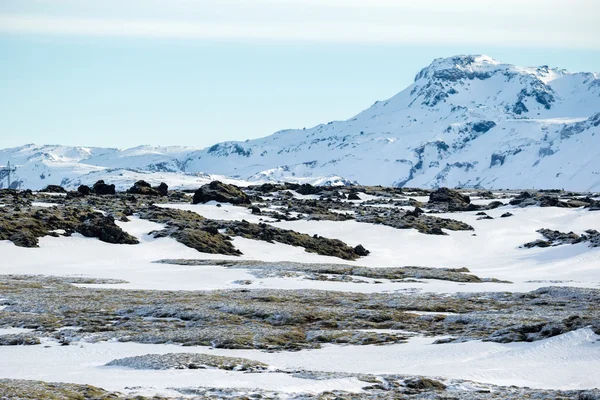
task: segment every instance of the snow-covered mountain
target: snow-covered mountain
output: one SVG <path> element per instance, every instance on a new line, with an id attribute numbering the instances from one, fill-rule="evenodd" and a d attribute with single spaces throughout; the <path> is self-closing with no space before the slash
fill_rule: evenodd
<path id="1" fill-rule="evenodd" d="M 457 56 L 436 60 L 417 74 L 413 84 L 390 99 L 378 102 L 349 120 L 331 122 L 308 129 L 280 131 L 264 138 L 239 142 L 223 142 L 205 149 L 143 146 L 127 150 L 30 145 L 0 151 L 0 166 L 10 161 L 18 167 L 13 174 L 21 187 L 39 188 L 51 183 L 71 187 L 101 179 L 114 181 L 116 176 L 125 185 L 140 177 L 150 181 L 163 180 L 174 186 L 193 186 L 209 176 L 198 173 L 217 174 L 250 181 L 280 180 L 319 183 L 356 183 L 419 187 L 553 188 L 588 191 L 600 191 L 600 73 L 575 73 L 548 67 L 524 68 L 498 62 L 487 56 Z"/>

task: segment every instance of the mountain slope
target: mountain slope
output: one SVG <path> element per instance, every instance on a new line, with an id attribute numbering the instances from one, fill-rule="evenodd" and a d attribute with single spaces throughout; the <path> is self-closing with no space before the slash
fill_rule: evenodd
<path id="1" fill-rule="evenodd" d="M 67 186 L 82 181 L 81 176 L 93 176 L 115 168 L 147 174 L 152 173 L 195 174 L 200 172 L 225 175 L 247 180 L 295 180 L 316 182 L 324 177 L 339 182 L 339 177 L 365 184 L 430 187 L 451 186 L 495 188 L 563 188 L 573 190 L 600 191 L 600 75 L 592 73 L 573 73 L 548 67 L 524 68 L 498 62 L 486 56 L 459 56 L 436 60 L 417 74 L 412 85 L 388 100 L 379 102 L 349 120 L 332 122 L 309 129 L 280 131 L 268 137 L 242 142 L 223 142 L 202 150 L 178 147 L 163 148 L 144 146 L 128 150 L 25 146 L 0 152 L 0 166 L 10 159 L 19 166 L 16 174 L 27 172 L 27 180 L 21 179 L 22 186 L 35 187 L 42 185 L 37 173 L 63 178 Z"/>

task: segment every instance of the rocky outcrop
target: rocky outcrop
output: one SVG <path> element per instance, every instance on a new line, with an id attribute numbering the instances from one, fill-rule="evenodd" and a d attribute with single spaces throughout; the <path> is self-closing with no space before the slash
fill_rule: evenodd
<path id="1" fill-rule="evenodd" d="M 158 187 L 153 187 L 148 183 L 142 180 L 133 183 L 135 184 L 126 192 L 133 194 L 145 195 L 150 196 L 168 196 L 168 185 L 163 182 Z"/>
<path id="2" fill-rule="evenodd" d="M 0 240 L 10 240 L 16 245 L 22 247 L 38 247 L 38 238 L 45 236 L 59 236 L 56 230 L 63 230 L 65 236 L 77 232 L 87 237 L 94 237 L 108 243 L 121 244 L 134 244 L 138 243 L 137 239 L 123 231 L 120 227 L 116 225 L 112 216 L 106 216 L 87 207 L 68 206 L 64 207 L 30 207 L 26 209 L 6 206 L 0 208 Z"/>
<path id="3" fill-rule="evenodd" d="M 116 225 L 113 217 L 109 215 L 105 216 L 100 213 L 96 212 L 88 214 L 82 222 L 76 227 L 76 231 L 87 237 L 94 237 L 99 239 L 104 242 L 116 244 L 138 244 L 139 242 L 136 238 L 123 231 L 120 227 Z"/>
<path id="4" fill-rule="evenodd" d="M 594 201 L 588 197 L 582 198 L 576 198 L 572 195 L 565 194 L 558 191 L 554 192 L 550 191 L 530 192 L 526 191 L 521 193 L 509 202 L 510 205 L 515 205 L 521 207 L 535 206 L 546 207 L 574 208 L 583 207 L 589 207 Z"/>
<path id="5" fill-rule="evenodd" d="M 354 248 L 339 240 L 326 238 L 317 235 L 313 236 L 279 228 L 262 223 L 260 224 L 250 223 L 246 221 L 224 221 L 207 219 L 194 212 L 152 206 L 138 213 L 141 218 L 165 224 L 165 229 L 150 233 L 156 237 L 163 237 L 170 236 L 187 246 L 206 253 L 232 255 L 242 255 L 240 251 L 235 248 L 231 242 L 233 236 L 239 236 L 249 239 L 265 241 L 271 243 L 275 242 L 302 247 L 308 252 L 350 260 L 358 259 L 363 254 L 368 254 L 368 250 L 361 247 Z"/>
<path id="6" fill-rule="evenodd" d="M 42 342 L 37 337 L 27 334 L 10 334 L 6 335 L 0 335 L 0 346 L 8 346 L 27 345 L 25 346 L 32 345 L 38 345 Z"/>
<path id="7" fill-rule="evenodd" d="M 49 185 L 42 189 L 41 192 L 52 193 L 66 193 L 66 191 L 62 186 L 56 185 Z"/>
<path id="8" fill-rule="evenodd" d="M 92 192 L 92 190 L 89 186 L 85 185 L 80 185 L 77 190 L 78 193 L 84 196 L 90 195 Z"/>
<path id="9" fill-rule="evenodd" d="M 135 369 L 148 370 L 185 369 L 218 369 L 230 371 L 258 372 L 267 370 L 270 366 L 260 362 L 243 358 L 219 356 L 206 354 L 186 353 L 169 353 L 167 354 L 150 354 L 114 360 L 106 364 L 106 366 L 121 366 Z"/>
<path id="10" fill-rule="evenodd" d="M 459 191 L 443 187 L 431 192 L 428 204 L 440 208 L 453 212 L 456 211 L 472 211 L 480 208 L 471 204 L 470 197 L 459 192 Z"/>
<path id="11" fill-rule="evenodd" d="M 540 247 L 544 248 L 545 247 L 557 246 L 567 244 L 574 244 L 586 242 L 590 242 L 590 247 L 600 247 L 600 232 L 591 229 L 585 231 L 585 233 L 581 235 L 572 232 L 564 233 L 556 230 L 544 229 L 536 231 L 544 236 L 545 240 L 539 239 L 535 241 L 524 244 L 523 247 L 527 248 Z"/>
<path id="12" fill-rule="evenodd" d="M 99 195 L 113 195 L 116 193 L 115 186 L 114 184 L 109 184 L 111 185 L 105 183 L 104 180 L 99 180 L 93 185 L 92 190 L 94 194 Z"/>
<path id="13" fill-rule="evenodd" d="M 236 205 L 250 205 L 251 203 L 249 196 L 244 193 L 239 187 L 217 181 L 212 181 L 210 184 L 204 185 L 195 192 L 192 203 L 194 204 L 205 203 L 212 201 L 216 201 L 222 203 L 230 203 Z"/>

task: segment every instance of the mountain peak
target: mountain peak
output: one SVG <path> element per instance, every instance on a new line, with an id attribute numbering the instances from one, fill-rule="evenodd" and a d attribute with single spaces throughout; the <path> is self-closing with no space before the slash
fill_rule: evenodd
<path id="1" fill-rule="evenodd" d="M 425 78 L 429 79 L 448 75 L 448 72 L 455 76 L 467 74 L 489 73 L 490 70 L 495 70 L 501 65 L 507 65 L 501 63 L 486 55 L 458 55 L 445 58 L 437 58 L 428 66 L 422 69 L 415 77 L 415 81 Z"/>

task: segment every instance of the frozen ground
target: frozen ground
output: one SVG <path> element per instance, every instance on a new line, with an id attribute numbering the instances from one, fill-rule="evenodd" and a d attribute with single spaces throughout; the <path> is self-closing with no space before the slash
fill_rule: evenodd
<path id="1" fill-rule="evenodd" d="M 168 237 L 155 239 L 148 233 L 164 226 L 134 217 L 116 224 L 141 241 L 139 245 L 113 245 L 79 235 L 40 238 L 40 248 L 21 248 L 8 241 L 0 241 L 0 274 L 61 276 L 120 279 L 129 283 L 104 285 L 77 285 L 100 288 L 167 290 L 266 289 L 316 289 L 330 291 L 373 293 L 388 292 L 410 293 L 415 290 L 434 293 L 485 292 L 526 292 L 553 285 L 600 289 L 600 248 L 591 248 L 585 243 L 546 248 L 522 249 L 522 244 L 542 238 L 535 230 L 546 228 L 578 233 L 600 227 L 600 213 L 581 208 L 531 207 L 522 208 L 506 205 L 486 212 L 493 220 L 480 220 L 477 211 L 435 215 L 467 222 L 475 231 L 448 231 L 448 236 L 426 235 L 411 229 L 403 230 L 352 221 L 280 221 L 252 214 L 248 208 L 211 203 L 201 205 L 166 204 L 161 207 L 193 211 L 207 218 L 222 220 L 244 220 L 254 223 L 266 222 L 275 226 L 308 234 L 340 239 L 351 246 L 362 245 L 372 253 L 353 262 L 306 252 L 303 248 L 236 237 L 232 242 L 244 255 L 239 257 L 200 253 Z M 352 375 L 315 379 L 289 374 L 297 370 L 348 373 L 417 375 L 546 389 L 587 389 L 600 387 L 600 337 L 587 327 L 532 343 L 497 343 L 477 341 L 432 345 L 436 338 L 416 336 L 401 344 L 373 345 L 325 345 L 320 349 L 272 353 L 256 350 L 228 350 L 209 347 L 108 342 L 78 342 L 62 347 L 56 340 L 46 338 L 38 346 L 0 346 L 0 367 L 0 378 L 27 379 L 90 384 L 111 390 L 144 395 L 181 395 L 171 388 L 195 387 L 242 388 L 290 393 L 298 392 L 314 394 L 329 390 L 359 391 L 367 384 Z M 246 269 L 206 266 L 169 265 L 154 261 L 168 259 L 250 260 L 342 264 L 371 267 L 400 267 L 467 268 L 476 276 L 511 281 L 512 283 L 465 283 L 424 279 L 396 282 L 361 278 L 362 282 L 309 280 L 297 277 L 260 277 Z M 242 357 L 270 364 L 271 370 L 266 373 L 214 370 L 171 370 L 149 371 L 104 366 L 108 361 L 131 356 L 180 352 Z M 5 326 L 0 328 L 0 335 L 31 334 L 30 329 Z M 0 288 L 0 314 L 11 301 Z M 453 312 L 414 312 L 422 316 L 453 316 Z M 514 215 L 508 218 L 499 218 L 507 211 Z M 475 200 L 476 204 L 488 204 L 488 200 Z"/>

